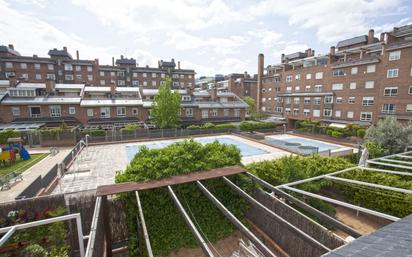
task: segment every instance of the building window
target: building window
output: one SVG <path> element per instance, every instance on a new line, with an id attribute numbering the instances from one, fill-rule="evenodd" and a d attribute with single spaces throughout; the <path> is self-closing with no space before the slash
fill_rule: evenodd
<path id="1" fill-rule="evenodd" d="M 191 96 L 189 95 L 183 95 L 182 97 L 182 101 L 191 101 Z"/>
<path id="2" fill-rule="evenodd" d="M 139 81 L 137 80 L 133 80 L 132 83 L 133 86 L 139 86 Z"/>
<path id="3" fill-rule="evenodd" d="M 335 117 L 340 118 L 341 116 L 341 111 L 340 110 L 336 110 L 335 113 Z"/>
<path id="4" fill-rule="evenodd" d="M 93 117 L 94 115 L 94 110 L 92 109 L 87 109 L 87 116 L 89 117 Z"/>
<path id="5" fill-rule="evenodd" d="M 229 115 L 230 109 L 224 109 L 224 117 L 228 117 Z"/>
<path id="6" fill-rule="evenodd" d="M 374 103 L 374 97 L 363 97 L 362 102 L 362 106 L 372 106 Z"/>
<path id="7" fill-rule="evenodd" d="M 73 75 L 65 75 L 65 80 L 73 80 L 73 78 L 74 80 Z"/>
<path id="8" fill-rule="evenodd" d="M 342 101 L 342 97 L 336 97 L 336 104 L 342 104 L 343 100 Z"/>
<path id="9" fill-rule="evenodd" d="M 113 71 L 111 71 L 110 74 L 111 77 L 113 77 L 117 74 Z"/>
<path id="10" fill-rule="evenodd" d="M 355 97 L 349 97 L 348 100 L 349 105 L 350 104 L 354 104 L 355 102 Z"/>
<path id="11" fill-rule="evenodd" d="M 42 79 L 41 74 L 35 74 L 36 81 L 37 80 L 41 80 Z"/>
<path id="12" fill-rule="evenodd" d="M 388 69 L 387 72 L 387 78 L 394 78 L 398 77 L 399 69 Z"/>
<path id="13" fill-rule="evenodd" d="M 101 118 L 110 118 L 110 107 L 101 107 L 100 110 Z"/>
<path id="14" fill-rule="evenodd" d="M 208 118 L 209 114 L 209 113 L 208 109 L 204 109 L 203 111 L 202 109 L 202 118 L 204 119 Z"/>
<path id="15" fill-rule="evenodd" d="M 76 66 L 75 67 L 76 72 L 77 71 L 81 71 L 81 67 L 82 66 L 78 65 Z"/>
<path id="16" fill-rule="evenodd" d="M 27 69 L 27 63 L 21 63 L 20 66 L 21 69 Z"/>
<path id="17" fill-rule="evenodd" d="M 350 90 L 356 89 L 356 82 L 350 82 L 349 88 L 352 89 Z"/>
<path id="18" fill-rule="evenodd" d="M 133 116 L 137 116 L 138 114 L 138 108 L 132 108 L 132 114 Z"/>
<path id="19" fill-rule="evenodd" d="M 406 112 L 412 112 L 412 104 L 407 104 L 406 107 Z"/>
<path id="20" fill-rule="evenodd" d="M 287 93 L 291 93 L 292 92 L 292 88 L 293 87 L 290 86 L 286 87 L 286 91 Z"/>
<path id="21" fill-rule="evenodd" d="M 323 72 L 317 72 L 315 75 L 315 79 L 323 79 Z"/>
<path id="22" fill-rule="evenodd" d="M 399 60 L 401 55 L 401 51 L 400 50 L 398 51 L 394 51 L 389 53 L 389 61 L 392 61 Z"/>
<path id="23" fill-rule="evenodd" d="M 13 72 L 5 72 L 5 77 L 8 78 L 16 76 L 15 75 L 15 73 Z"/>
<path id="24" fill-rule="evenodd" d="M 124 77 L 125 75 L 124 71 L 117 71 L 117 76 L 120 77 Z"/>
<path id="25" fill-rule="evenodd" d="M 412 86 L 409 86 L 408 93 L 408 94 L 412 95 Z"/>
<path id="26" fill-rule="evenodd" d="M 106 84 L 105 80 L 100 80 L 100 85 L 102 85 L 102 86 Z"/>
<path id="27" fill-rule="evenodd" d="M 306 79 L 309 80 L 311 79 L 311 74 L 309 73 L 310 74 L 306 74 Z"/>
<path id="28" fill-rule="evenodd" d="M 371 121 L 372 119 L 372 112 L 361 112 L 360 119 L 362 121 Z"/>
<path id="29" fill-rule="evenodd" d="M 332 90 L 343 90 L 343 84 L 341 83 L 337 84 L 332 84 Z"/>
<path id="30" fill-rule="evenodd" d="M 299 97 L 295 97 L 294 99 L 294 103 L 295 105 L 299 105 L 300 103 L 300 98 Z"/>
<path id="31" fill-rule="evenodd" d="M 156 78 L 157 76 L 157 74 L 155 73 L 150 74 L 152 75 L 152 78 Z"/>
<path id="32" fill-rule="evenodd" d="M 300 86 L 295 86 L 295 91 L 300 91 Z"/>
<path id="33" fill-rule="evenodd" d="M 396 96 L 398 92 L 398 87 L 385 87 L 384 90 L 384 96 Z"/>
<path id="34" fill-rule="evenodd" d="M 329 104 L 333 103 L 333 96 L 325 96 L 324 101 L 325 104 Z"/>
<path id="35" fill-rule="evenodd" d="M 374 81 L 366 81 L 365 84 L 365 88 L 368 89 L 373 89 L 374 87 Z"/>
<path id="36" fill-rule="evenodd" d="M 185 113 L 186 117 L 193 117 L 193 109 L 191 108 L 185 108 Z"/>
<path id="37" fill-rule="evenodd" d="M 48 64 L 48 70 L 54 70 L 54 65 L 52 64 Z"/>
<path id="38" fill-rule="evenodd" d="M 100 71 L 99 74 L 101 76 L 105 76 L 105 72 L 104 71 Z"/>
<path id="39" fill-rule="evenodd" d="M 286 75 L 286 82 L 291 82 L 293 78 L 293 76 L 292 75 L 288 75 L 287 77 Z"/>
<path id="40" fill-rule="evenodd" d="M 352 75 L 356 75 L 358 72 L 358 67 L 354 67 L 352 68 L 351 69 L 351 73 Z"/>
<path id="41" fill-rule="evenodd" d="M 73 107 L 69 107 L 69 114 L 71 115 L 75 115 L 76 113 L 76 108 L 72 106 Z"/>
<path id="42" fill-rule="evenodd" d="M 308 86 L 305 86 L 305 92 L 309 92 L 311 90 L 311 86 L 310 85 L 306 85 Z"/>
<path id="43" fill-rule="evenodd" d="M 332 115 L 332 110 L 330 109 L 324 109 L 324 111 L 323 116 L 327 117 L 331 117 Z"/>
<path id="44" fill-rule="evenodd" d="M 92 72 L 93 69 L 92 66 L 87 66 L 87 70 L 88 72 Z"/>
<path id="45" fill-rule="evenodd" d="M 212 109 L 212 116 L 214 117 L 218 116 L 218 110 L 216 109 Z"/>
<path id="46" fill-rule="evenodd" d="M 298 116 L 299 114 L 299 109 L 298 108 L 294 108 L 293 112 L 293 116 Z"/>
<path id="47" fill-rule="evenodd" d="M 301 75 L 300 74 L 296 74 L 295 76 L 295 80 L 301 80 Z"/>
<path id="48" fill-rule="evenodd" d="M 322 85 L 315 85 L 315 87 L 314 91 L 317 92 L 322 92 Z"/>
<path id="49" fill-rule="evenodd" d="M 317 109 L 313 110 L 313 117 L 320 117 L 320 110 L 315 110 Z"/>
<path id="50" fill-rule="evenodd" d="M 291 102 L 291 98 L 290 97 L 286 97 L 285 100 L 285 104 L 290 104 Z"/>
<path id="51" fill-rule="evenodd" d="M 286 115 L 290 115 L 291 111 L 291 109 L 289 108 L 285 108 L 285 113 Z"/>
<path id="52" fill-rule="evenodd" d="M 354 115 L 355 114 L 351 111 L 348 111 L 347 114 L 347 118 L 353 119 Z"/>
<path id="53" fill-rule="evenodd" d="M 73 69 L 72 64 L 64 64 L 64 70 L 68 71 L 72 71 Z"/>
<path id="54" fill-rule="evenodd" d="M 116 108 L 117 112 L 117 116 L 126 116 L 126 107 L 118 107 Z"/>
<path id="55" fill-rule="evenodd" d="M 310 110 L 309 109 L 305 109 L 303 110 L 304 116 L 308 117 L 309 115 L 310 117 Z"/>
<path id="56" fill-rule="evenodd" d="M 50 108 L 50 116 L 53 117 L 61 117 L 61 106 L 59 105 L 51 105 Z"/>
<path id="57" fill-rule="evenodd" d="M 234 112 L 235 117 L 240 117 L 240 109 L 235 109 Z"/>
<path id="58" fill-rule="evenodd" d="M 39 106 L 34 106 L 36 107 L 29 107 L 30 117 L 35 118 L 39 118 L 41 115 L 41 111 Z"/>
<path id="59" fill-rule="evenodd" d="M 283 112 L 283 108 L 281 107 L 276 107 L 275 110 L 275 112 L 280 113 L 282 113 Z"/>
<path id="60" fill-rule="evenodd" d="M 41 65 L 37 63 L 35 63 L 34 66 L 35 69 L 38 70 L 40 69 Z"/>
<path id="61" fill-rule="evenodd" d="M 311 98 L 309 97 L 305 97 L 304 99 L 304 103 L 305 105 L 309 105 L 311 101 Z"/>
<path id="62" fill-rule="evenodd" d="M 93 75 L 87 75 L 88 79 L 88 81 L 93 81 Z"/>
<path id="63" fill-rule="evenodd" d="M 314 105 L 320 105 L 321 103 L 321 98 L 319 97 L 315 97 L 314 100 Z"/>
<path id="64" fill-rule="evenodd" d="M 368 73 L 374 73 L 376 70 L 376 65 L 372 64 L 374 65 L 368 65 L 366 71 Z"/>
<path id="65" fill-rule="evenodd" d="M 21 73 L 21 78 L 26 79 L 27 81 L 28 77 L 28 74 L 27 73 L 23 73 L 22 75 Z"/>
<path id="66" fill-rule="evenodd" d="M 82 80 L 82 75 L 81 74 L 77 74 L 76 77 L 77 80 Z"/>
<path id="67" fill-rule="evenodd" d="M 119 86 L 124 86 L 125 85 L 125 81 L 123 80 L 118 80 L 117 83 Z"/>
<path id="68" fill-rule="evenodd" d="M 344 76 L 346 75 L 344 71 L 340 69 L 336 69 L 335 71 L 334 69 L 332 73 L 333 77 L 337 77 Z"/>
<path id="69" fill-rule="evenodd" d="M 46 78 L 51 80 L 55 80 L 55 74 L 48 74 L 47 73 Z"/>
<path id="70" fill-rule="evenodd" d="M 147 81 L 143 81 L 143 86 L 147 86 Z"/>
<path id="71" fill-rule="evenodd" d="M 11 109 L 13 117 L 14 116 L 20 116 L 21 111 L 20 113 L 20 107 L 12 107 Z"/>
<path id="72" fill-rule="evenodd" d="M 383 104 L 382 109 L 382 113 L 393 114 L 396 112 L 396 105 L 394 104 Z"/>
<path id="73" fill-rule="evenodd" d="M 165 73 L 161 73 L 161 78 L 165 78 Z"/>
<path id="74" fill-rule="evenodd" d="M 9 62 L 6 62 L 5 64 L 6 68 L 13 68 L 13 63 Z"/>
<path id="75" fill-rule="evenodd" d="M 157 86 L 157 81 L 153 80 L 155 81 L 152 81 L 152 86 L 155 86 L 153 87 Z"/>

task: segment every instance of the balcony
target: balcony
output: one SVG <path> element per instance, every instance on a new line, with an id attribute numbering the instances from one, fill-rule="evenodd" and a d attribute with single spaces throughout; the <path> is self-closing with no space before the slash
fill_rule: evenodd
<path id="1" fill-rule="evenodd" d="M 353 60 L 355 59 L 353 59 L 345 61 L 339 61 L 332 64 L 332 68 L 342 68 L 360 65 L 372 64 L 381 62 L 380 61 L 380 59 L 376 57 L 365 57 L 365 58 Z"/>

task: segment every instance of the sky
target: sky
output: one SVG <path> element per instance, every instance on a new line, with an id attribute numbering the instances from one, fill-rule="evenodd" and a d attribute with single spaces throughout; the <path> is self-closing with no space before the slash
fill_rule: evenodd
<path id="1" fill-rule="evenodd" d="M 118 58 L 122 55 L 135 58 L 140 66 L 157 66 L 158 60 L 180 60 L 182 68 L 195 69 L 197 76 L 246 72 L 257 73 L 257 55 L 262 52 L 265 56 L 265 65 L 280 63 L 280 54 L 286 54 L 313 48 L 316 55 L 328 53 L 329 47 L 344 39 L 366 34 L 370 28 L 374 28 L 376 37 L 383 31 L 388 31 L 395 27 L 412 23 L 412 0 L 224 0 L 68 0 L 0 0 L 0 45 L 12 44 L 23 55 L 47 56 L 48 49 L 67 47 L 73 57 L 78 49 L 81 59 L 99 59 L 100 64 L 111 64 L 112 57 Z"/>

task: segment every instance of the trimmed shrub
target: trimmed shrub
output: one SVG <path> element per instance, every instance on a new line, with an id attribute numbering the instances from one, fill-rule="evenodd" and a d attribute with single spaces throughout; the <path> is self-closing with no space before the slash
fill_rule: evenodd
<path id="1" fill-rule="evenodd" d="M 203 145 L 192 140 L 187 140 L 170 145 L 162 149 L 149 149 L 143 146 L 135 156 L 126 170 L 116 175 L 116 183 L 132 181 L 146 181 L 155 180 L 181 174 L 186 174 L 196 171 L 202 171 L 232 165 L 239 165 L 241 158 L 239 149 L 232 145 L 227 145 L 216 142 Z M 153 190 L 148 190 L 139 192 L 144 211 L 151 242 L 155 256 L 167 256 L 171 251 L 185 247 L 197 247 L 196 241 L 187 227 L 169 195 L 166 187 Z M 229 236 L 235 229 L 230 223 L 199 190 L 194 183 L 183 185 L 173 186 L 173 189 L 186 210 L 193 214 L 196 219 L 198 225 L 209 240 L 213 242 Z M 202 182 L 226 207 L 242 220 L 247 208 L 247 203 L 228 187 L 221 179 Z M 134 192 L 120 195 L 120 199 L 126 203 L 129 239 L 128 244 L 129 256 L 137 256 L 138 238 L 136 221 L 137 217 L 136 198 Z M 238 184 L 242 184 L 241 176 L 235 176 Z"/>
<path id="2" fill-rule="evenodd" d="M 277 127 L 277 125 L 273 123 L 264 122 L 246 121 L 242 121 L 239 126 L 241 131 L 253 132 L 259 129 L 273 129 Z"/>
<path id="3" fill-rule="evenodd" d="M 345 135 L 341 132 L 337 131 L 332 131 L 331 134 L 332 137 L 339 138 L 341 138 Z"/>
<path id="4" fill-rule="evenodd" d="M 237 126 L 233 124 L 228 123 L 226 124 L 217 124 L 215 127 L 215 129 L 236 129 L 237 127 Z"/>
<path id="5" fill-rule="evenodd" d="M 102 129 L 87 129 L 89 130 L 84 130 L 81 132 L 83 136 L 84 135 L 89 134 L 90 136 L 101 137 L 106 135 L 106 131 Z"/>
<path id="6" fill-rule="evenodd" d="M 362 128 L 358 129 L 356 132 L 356 136 L 362 138 L 364 137 L 366 133 L 366 129 Z"/>

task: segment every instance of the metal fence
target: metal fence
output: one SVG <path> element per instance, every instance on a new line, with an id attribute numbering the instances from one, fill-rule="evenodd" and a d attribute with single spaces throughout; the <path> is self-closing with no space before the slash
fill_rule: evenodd
<path id="1" fill-rule="evenodd" d="M 95 204 L 94 212 L 89 236 L 89 240 L 87 245 L 85 257 L 100 257 L 104 256 L 104 247 L 105 249 L 104 238 L 103 209 L 101 205 L 101 197 L 97 197 Z"/>

